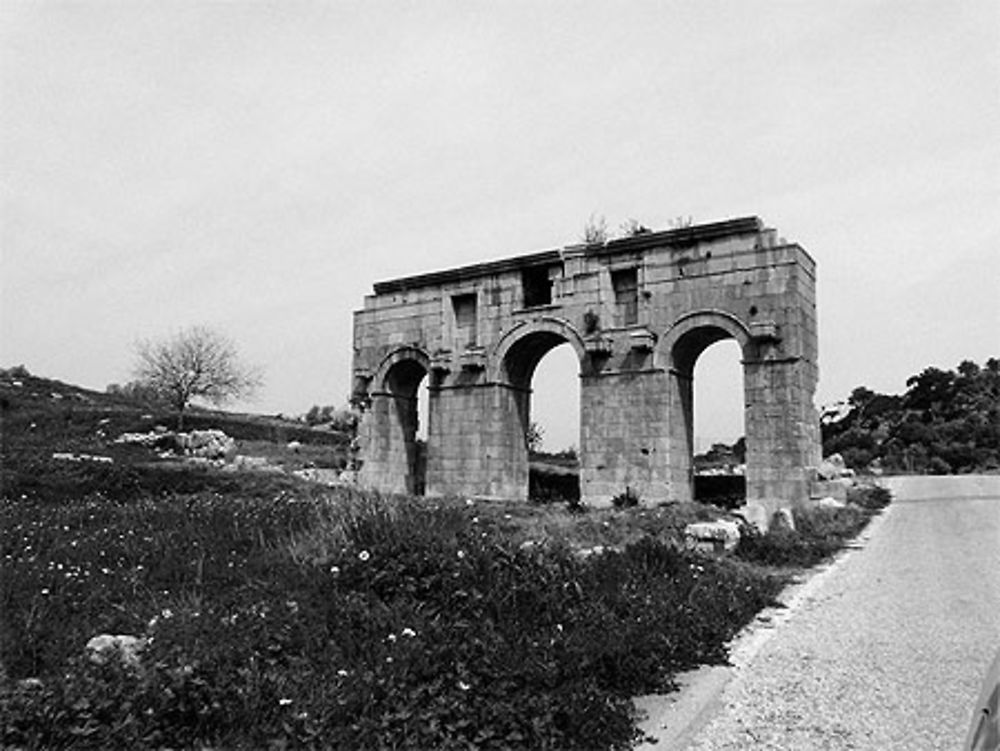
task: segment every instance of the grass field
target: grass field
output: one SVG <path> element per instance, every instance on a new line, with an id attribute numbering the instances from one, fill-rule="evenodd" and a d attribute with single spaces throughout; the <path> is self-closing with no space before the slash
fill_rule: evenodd
<path id="1" fill-rule="evenodd" d="M 722 513 L 696 504 L 581 512 L 564 506 L 473 502 L 466 499 L 391 498 L 306 483 L 288 475 L 241 472 L 155 461 L 140 448 L 115 446 L 114 435 L 145 419 L 134 407 L 80 402 L 23 395 L 3 389 L 3 488 L 0 504 L 0 746 L 15 748 L 628 748 L 637 737 L 632 695 L 669 690 L 679 669 L 725 661 L 727 641 L 778 593 L 791 574 L 837 548 L 874 513 L 860 506 L 800 515 L 798 535 L 752 537 L 729 556 L 708 557 L 684 549 L 679 540 L 685 523 Z M 90 660 L 83 646 L 100 633 L 133 635 L 145 641 L 138 666 Z M 238 447 L 294 469 L 302 456 L 250 429 Z M 70 451 L 113 457 L 111 462 L 53 460 L 51 454 Z"/>

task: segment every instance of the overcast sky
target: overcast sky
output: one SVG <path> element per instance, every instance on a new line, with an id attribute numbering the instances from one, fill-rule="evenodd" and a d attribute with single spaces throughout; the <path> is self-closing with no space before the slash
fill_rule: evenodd
<path id="1" fill-rule="evenodd" d="M 931 364 L 946 368 L 1000 354 L 1000 4 L 994 0 L 655 2 L 58 2 L 0 0 L 0 174 L 2 181 L 0 363 L 93 388 L 130 379 L 134 341 L 202 323 L 225 331 L 265 373 L 266 386 L 250 409 L 298 414 L 315 404 L 343 404 L 349 393 L 352 313 L 377 280 L 573 244 L 591 214 L 603 214 L 612 228 L 629 217 L 660 230 L 679 215 L 703 222 L 754 214 L 809 251 L 819 264 L 820 405 L 843 398 L 857 385 L 900 393 L 908 376 Z M 711 439 L 739 435 L 738 354 L 719 345 L 706 353 L 699 369 L 699 425 Z M 550 403 L 565 416 L 566 381 L 545 361 Z M 576 442 L 575 427 L 552 422 L 549 449 Z"/>

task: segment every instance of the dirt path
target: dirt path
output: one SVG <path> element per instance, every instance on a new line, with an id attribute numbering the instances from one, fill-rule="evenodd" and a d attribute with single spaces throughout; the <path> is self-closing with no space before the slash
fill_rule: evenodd
<path id="1" fill-rule="evenodd" d="M 853 551 L 793 594 L 793 606 L 766 629 L 759 626 L 739 641 L 727 676 L 703 680 L 702 695 L 687 720 L 694 732 L 677 734 L 675 743 L 657 747 L 713 751 L 724 749 L 928 749 L 960 749 L 985 671 L 1000 645 L 1000 478 L 898 478 L 890 481 L 898 500 L 876 521 L 863 548 Z"/>

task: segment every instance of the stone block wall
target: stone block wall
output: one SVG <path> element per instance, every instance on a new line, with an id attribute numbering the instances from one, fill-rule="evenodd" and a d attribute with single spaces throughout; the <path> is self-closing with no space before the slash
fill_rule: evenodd
<path id="1" fill-rule="evenodd" d="M 414 422 L 404 406 L 425 378 L 430 388 L 426 492 L 524 499 L 527 492 L 527 453 L 523 434 L 530 420 L 530 386 L 534 367 L 551 348 L 568 341 L 579 359 L 581 383 L 581 489 L 584 502 L 603 505 L 629 487 L 647 502 L 689 499 L 692 491 L 693 369 L 700 352 L 720 338 L 734 338 L 742 350 L 748 455 L 748 500 L 768 510 L 808 497 L 808 481 L 820 455 L 818 416 L 812 401 L 818 374 L 816 361 L 815 264 L 800 246 L 782 241 L 754 217 L 641 235 L 596 246 L 576 246 L 380 283 L 355 316 L 354 351 L 355 397 L 369 406 L 361 430 L 362 481 L 387 491 L 412 487 Z"/>

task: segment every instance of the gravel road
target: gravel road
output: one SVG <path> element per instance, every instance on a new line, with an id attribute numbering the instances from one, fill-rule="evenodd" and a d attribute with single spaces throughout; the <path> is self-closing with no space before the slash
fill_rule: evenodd
<path id="1" fill-rule="evenodd" d="M 808 586 L 795 606 L 771 628 L 751 635 L 734 654 L 734 675 L 715 700 L 714 715 L 686 747 L 695 751 L 730 749 L 898 749 L 935 751 L 961 748 L 985 671 L 1000 645 L 1000 478 L 892 478 L 896 501 L 876 522 L 864 547 L 850 552 Z"/>

